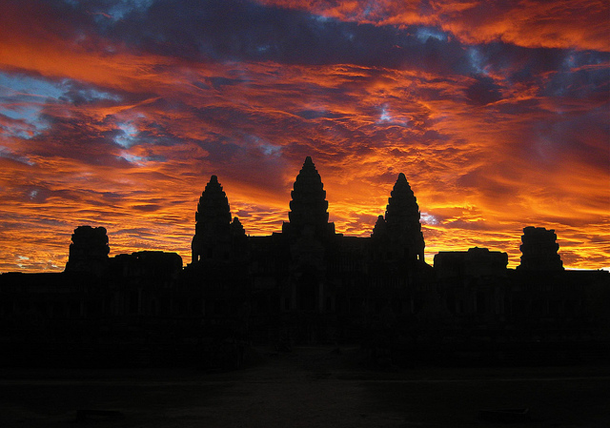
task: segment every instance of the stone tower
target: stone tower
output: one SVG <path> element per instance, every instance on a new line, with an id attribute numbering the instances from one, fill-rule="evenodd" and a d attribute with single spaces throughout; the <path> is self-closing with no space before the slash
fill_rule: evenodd
<path id="1" fill-rule="evenodd" d="M 538 227 L 528 226 L 523 229 L 522 242 L 520 249 L 522 253 L 521 259 L 521 263 L 517 268 L 521 270 L 536 271 L 553 271 L 564 270 L 563 265 L 558 252 L 559 246 L 556 242 L 557 236 L 553 229 L 548 230 L 542 227 Z"/>
<path id="2" fill-rule="evenodd" d="M 80 273 L 89 273 L 99 276 L 104 273 L 108 265 L 108 261 L 109 247 L 108 243 L 107 230 L 103 227 L 79 226 L 74 231 L 69 249 L 69 259 L 66 265 L 65 272 Z"/>
<path id="3" fill-rule="evenodd" d="M 199 200 L 195 217 L 196 219 L 196 232 L 192 242 L 192 263 L 203 261 L 222 260 L 228 259 L 231 245 L 231 214 L 227 196 L 219 182 L 216 175 L 212 175 Z"/>
<path id="4" fill-rule="evenodd" d="M 425 245 L 420 222 L 420 213 L 416 198 L 404 174 L 400 173 L 391 193 L 386 209 L 385 218 L 379 216 L 372 235 L 373 241 L 377 243 L 377 248 L 383 248 L 390 257 L 396 260 L 409 262 L 424 261 L 424 249 Z"/>
<path id="5" fill-rule="evenodd" d="M 292 199 L 290 203 L 289 222 L 283 224 L 283 233 L 290 237 L 298 237 L 302 235 L 310 235 L 319 238 L 324 238 L 334 235 L 335 230 L 334 223 L 329 223 L 328 204 L 326 200 L 326 192 L 323 188 L 323 184 L 320 176 L 310 156 L 306 157 L 302 168 L 296 178 L 291 195 Z"/>

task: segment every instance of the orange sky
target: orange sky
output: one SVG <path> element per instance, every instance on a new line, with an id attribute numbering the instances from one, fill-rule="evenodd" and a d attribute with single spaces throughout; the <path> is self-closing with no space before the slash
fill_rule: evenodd
<path id="1" fill-rule="evenodd" d="M 211 175 L 216 173 L 228 196 L 233 215 L 239 217 L 248 234 L 262 235 L 281 230 L 281 221 L 287 221 L 291 186 L 306 156 L 311 155 L 327 189 L 330 217 L 339 233 L 368 237 L 378 215 L 383 214 L 392 187 L 400 171 L 406 174 L 420 206 L 428 263 L 438 251 L 463 250 L 476 246 L 509 252 L 510 267 L 518 265 L 521 228 L 531 225 L 556 229 L 564 267 L 593 269 L 610 267 L 610 109 L 609 105 L 610 23 L 607 1 L 496 1 L 425 2 L 268 0 L 264 1 L 210 0 L 202 2 L 156 0 L 54 1 L 6 0 L 0 8 L 0 271 L 63 271 L 72 232 L 80 224 L 107 227 L 112 255 L 150 249 L 178 252 L 188 264 L 197 201 Z"/>

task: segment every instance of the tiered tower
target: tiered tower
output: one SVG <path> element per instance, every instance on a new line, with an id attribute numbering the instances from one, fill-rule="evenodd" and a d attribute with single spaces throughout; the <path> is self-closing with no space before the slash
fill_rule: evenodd
<path id="1" fill-rule="evenodd" d="M 196 232 L 192 242 L 192 263 L 207 261 L 227 261 L 234 256 L 234 244 L 236 240 L 244 240 L 246 236 L 243 227 L 236 216 L 232 223 L 228 199 L 219 182 L 216 175 L 212 175 L 199 200 L 196 215 Z"/>
<path id="2" fill-rule="evenodd" d="M 424 262 L 424 249 L 425 245 L 420 222 L 420 213 L 416 198 L 404 174 L 400 173 L 391 193 L 386 209 L 385 218 L 379 216 L 372 235 L 374 241 L 387 252 L 390 258 L 400 261 L 412 262 L 417 261 Z"/>
<path id="3" fill-rule="evenodd" d="M 329 223 L 328 204 L 326 200 L 326 191 L 324 190 L 320 175 L 316 169 L 311 157 L 307 156 L 302 168 L 296 178 L 294 185 L 294 189 L 291 193 L 292 199 L 290 203 L 289 222 L 283 224 L 283 233 L 290 237 L 298 237 L 304 235 L 311 235 L 319 238 L 323 238 L 334 235 L 335 232 L 334 223 Z"/>
<path id="4" fill-rule="evenodd" d="M 66 265 L 65 271 L 75 273 L 87 273 L 99 276 L 103 274 L 107 268 L 108 262 L 109 247 L 108 243 L 107 230 L 103 227 L 79 226 L 74 231 L 69 249 L 69 259 Z"/>
<path id="5" fill-rule="evenodd" d="M 521 259 L 521 263 L 517 268 L 521 270 L 536 271 L 559 271 L 564 269 L 561 259 L 558 253 L 559 246 L 556 242 L 557 236 L 553 229 L 548 230 L 543 227 L 538 227 L 528 226 L 523 229 L 522 242 L 520 249 L 522 253 Z"/>

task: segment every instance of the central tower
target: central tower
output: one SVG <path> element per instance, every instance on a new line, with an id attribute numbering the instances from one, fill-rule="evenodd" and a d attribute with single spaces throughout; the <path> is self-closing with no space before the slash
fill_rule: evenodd
<path id="1" fill-rule="evenodd" d="M 307 156 L 301 170 L 297 176 L 291 195 L 292 199 L 290 203 L 289 222 L 283 224 L 282 232 L 289 237 L 314 236 L 318 238 L 324 238 L 335 233 L 334 223 L 329 223 L 328 204 L 326 200 L 326 191 L 324 190 L 320 175 L 316 169 L 311 157 Z"/>

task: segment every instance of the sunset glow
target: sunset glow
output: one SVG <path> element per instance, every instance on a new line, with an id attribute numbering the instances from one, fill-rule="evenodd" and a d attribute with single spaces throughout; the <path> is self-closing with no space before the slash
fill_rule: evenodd
<path id="1" fill-rule="evenodd" d="M 428 264 L 437 252 L 481 247 L 508 252 L 510 268 L 519 264 L 521 229 L 530 225 L 555 229 L 564 266 L 569 269 L 610 268 L 610 8 L 607 1 L 497 1 L 429 1 L 208 0 L 204 1 L 137 0 L 4 0 L 0 10 L 0 271 L 63 271 L 72 232 L 80 224 L 107 228 L 112 255 L 144 250 L 174 251 L 189 264 L 197 201 L 211 175 L 216 174 L 229 199 L 231 210 L 251 236 L 279 232 L 288 215 L 291 188 L 306 156 L 311 156 L 326 188 L 330 217 L 340 234 L 369 237 L 400 171 L 406 175 L 420 206 Z"/>

